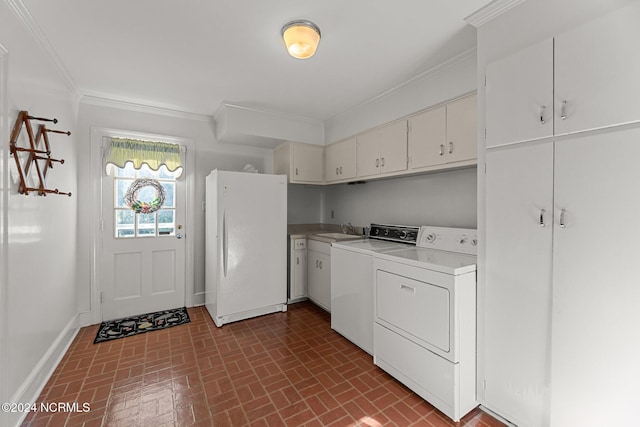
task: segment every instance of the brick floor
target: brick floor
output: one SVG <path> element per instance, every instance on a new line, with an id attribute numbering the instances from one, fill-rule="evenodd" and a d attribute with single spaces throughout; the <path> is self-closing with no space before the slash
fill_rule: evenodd
<path id="1" fill-rule="evenodd" d="M 31 413 L 22 425 L 27 427 L 48 426 L 338 426 L 457 426 L 496 427 L 504 425 L 478 409 L 474 410 L 459 423 L 455 423 L 373 364 L 370 356 L 332 330 L 328 313 L 307 302 L 290 305 L 288 312 L 274 314 L 216 327 L 203 307 L 189 308 L 190 324 L 93 345 L 98 325 L 82 328 L 41 394 L 37 402 L 78 404 L 78 407 L 50 413 Z M 83 412 L 83 403 L 89 404 L 89 411 Z"/>

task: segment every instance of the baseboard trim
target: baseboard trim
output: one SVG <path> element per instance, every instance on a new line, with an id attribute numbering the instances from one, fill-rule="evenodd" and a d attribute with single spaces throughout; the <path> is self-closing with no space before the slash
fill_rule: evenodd
<path id="1" fill-rule="evenodd" d="M 77 315 L 77 326 L 80 328 L 94 324 L 92 321 L 91 315 L 91 311 L 86 311 L 84 312 L 79 312 Z"/>
<path id="2" fill-rule="evenodd" d="M 79 326 L 78 322 L 80 313 L 76 313 L 60 333 L 29 375 L 11 398 L 9 402 L 36 402 L 37 399 L 51 376 L 72 343 L 79 330 Z M 19 427 L 28 413 L 11 413 L 8 425 Z"/>

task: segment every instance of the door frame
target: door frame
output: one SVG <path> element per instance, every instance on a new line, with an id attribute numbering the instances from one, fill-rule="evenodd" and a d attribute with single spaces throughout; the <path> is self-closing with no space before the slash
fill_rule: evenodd
<path id="1" fill-rule="evenodd" d="M 115 137 L 156 141 L 179 144 L 186 147 L 184 172 L 186 199 L 185 224 L 185 305 L 189 307 L 194 305 L 195 281 L 194 253 L 195 247 L 195 218 L 195 141 L 188 138 L 124 130 L 113 128 L 91 127 L 91 187 L 92 193 L 90 218 L 91 236 L 90 275 L 91 279 L 90 292 L 90 318 L 91 324 L 100 323 L 102 318 L 102 306 L 100 300 L 103 250 L 102 219 L 102 180 L 104 173 L 102 154 L 102 142 L 104 137 Z"/>

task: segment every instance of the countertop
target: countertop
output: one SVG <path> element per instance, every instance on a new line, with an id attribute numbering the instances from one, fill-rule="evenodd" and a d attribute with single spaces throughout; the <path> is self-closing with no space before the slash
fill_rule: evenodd
<path id="1" fill-rule="evenodd" d="M 288 226 L 288 236 L 290 239 L 303 238 L 329 243 L 340 241 L 353 240 L 363 238 L 362 234 L 356 235 L 342 233 L 341 225 L 327 224 L 292 224 Z M 358 226 L 355 231 L 359 231 Z M 322 234 L 331 234 L 324 236 Z"/>

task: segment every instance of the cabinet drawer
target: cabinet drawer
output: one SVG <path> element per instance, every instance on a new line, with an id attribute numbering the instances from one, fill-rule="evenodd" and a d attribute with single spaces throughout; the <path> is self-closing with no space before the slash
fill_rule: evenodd
<path id="1" fill-rule="evenodd" d="M 322 242 L 315 240 L 308 240 L 307 244 L 308 250 L 312 251 L 316 251 L 327 255 L 330 255 L 331 244 L 326 242 Z"/>
<path id="2" fill-rule="evenodd" d="M 306 239 L 294 239 L 294 246 L 293 244 L 294 250 L 303 250 L 307 248 L 307 246 Z"/>

